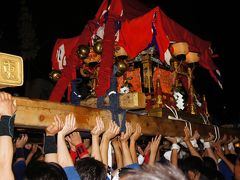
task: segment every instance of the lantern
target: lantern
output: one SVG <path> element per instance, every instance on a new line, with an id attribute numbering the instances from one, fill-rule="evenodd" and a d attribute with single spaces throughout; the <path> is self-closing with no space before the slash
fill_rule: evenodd
<path id="1" fill-rule="evenodd" d="M 186 63 L 195 63 L 199 61 L 200 59 L 199 53 L 195 52 L 188 52 L 186 56 Z"/>
<path id="2" fill-rule="evenodd" d="M 171 51 L 173 55 L 177 60 L 182 61 L 186 59 L 186 55 L 189 51 L 189 48 L 187 43 L 185 42 L 177 42 L 179 43 L 175 43 L 171 45 Z"/>

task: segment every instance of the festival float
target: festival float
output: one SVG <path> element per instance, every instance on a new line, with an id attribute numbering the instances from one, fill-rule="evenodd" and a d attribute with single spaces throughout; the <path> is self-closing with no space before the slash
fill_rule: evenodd
<path id="1" fill-rule="evenodd" d="M 213 62 L 213 53 L 211 49 L 211 42 L 203 40 L 186 29 L 170 18 L 158 7 L 149 9 L 136 0 L 132 1 L 124 0 L 103 1 L 94 18 L 87 23 L 79 36 L 66 39 L 57 39 L 52 54 L 52 71 L 49 77 L 56 82 L 48 101 L 17 98 L 18 107 L 16 125 L 20 127 L 42 128 L 47 126 L 52 120 L 55 113 L 64 116 L 72 111 L 76 116 L 78 129 L 82 131 L 88 131 L 95 126 L 95 116 L 101 116 L 107 127 L 109 121 L 113 120 L 121 127 L 121 131 L 125 131 L 125 121 L 131 122 L 133 126 L 137 123 L 141 124 L 143 135 L 151 135 L 162 134 L 168 136 L 183 136 L 183 129 L 187 125 L 191 131 L 197 130 L 204 137 L 208 136 L 209 131 L 213 133 L 217 140 L 225 134 L 239 137 L 239 132 L 234 129 L 219 127 L 211 123 L 211 117 L 208 112 L 206 96 L 200 97 L 196 92 L 193 85 L 193 73 L 196 66 L 200 66 L 208 70 L 211 76 L 221 88 L 222 85 L 218 78 L 220 74 L 218 69 Z M 87 82 L 86 97 L 79 92 L 79 88 L 83 88 L 83 82 Z M 67 102 L 61 102 L 64 96 Z"/>

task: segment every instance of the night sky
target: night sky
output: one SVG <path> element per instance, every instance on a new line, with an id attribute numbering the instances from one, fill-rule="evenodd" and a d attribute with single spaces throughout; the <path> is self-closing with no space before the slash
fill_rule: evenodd
<path id="1" fill-rule="evenodd" d="M 150 7 L 154 7 L 158 5 L 168 16 L 187 29 L 191 32 L 205 40 L 211 41 L 214 49 L 219 56 L 214 62 L 219 69 L 222 75 L 224 89 L 222 91 L 211 77 L 207 71 L 201 68 L 197 68 L 195 72 L 195 78 L 194 83 L 199 94 L 206 94 L 209 106 L 209 110 L 218 124 L 233 123 L 240 123 L 239 102 L 240 102 L 238 86 L 239 80 L 238 66 L 236 64 L 239 59 L 236 52 L 236 39 L 239 33 L 237 30 L 237 13 L 236 6 L 233 2 L 219 1 L 213 2 L 205 0 L 198 1 L 148 0 L 142 0 L 143 3 Z M 33 26 L 36 32 L 37 42 L 40 48 L 37 56 L 34 61 L 30 63 L 30 69 L 27 75 L 29 79 L 36 78 L 43 78 L 49 81 L 48 74 L 51 70 L 51 55 L 54 44 L 57 38 L 69 38 L 79 35 L 87 21 L 92 19 L 102 1 L 100 0 L 90 0 L 86 1 L 78 0 L 59 1 L 55 0 L 46 1 L 42 0 L 26 0 L 27 6 L 29 11 L 32 16 L 32 20 Z M 20 52 L 17 25 L 20 16 L 20 0 L 10 0 L 1 3 L 0 20 L 0 52 L 10 53 L 18 55 Z"/>

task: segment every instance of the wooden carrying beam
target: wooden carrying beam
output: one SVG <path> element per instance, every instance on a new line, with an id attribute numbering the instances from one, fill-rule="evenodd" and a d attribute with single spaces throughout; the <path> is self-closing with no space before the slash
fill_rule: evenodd
<path id="1" fill-rule="evenodd" d="M 111 119 L 111 112 L 107 110 L 102 110 L 94 108 L 78 106 L 71 105 L 51 102 L 44 100 L 31 100 L 33 99 L 14 97 L 17 101 L 17 109 L 15 125 L 17 127 L 42 129 L 49 125 L 53 120 L 54 115 L 58 114 L 63 119 L 67 114 L 71 113 L 75 114 L 77 121 L 77 125 L 78 129 L 84 131 L 88 131 L 92 129 L 95 125 L 95 117 L 98 116 L 102 117 L 106 128 L 108 125 L 108 123 Z M 166 118 L 152 117 L 144 115 L 139 115 L 127 113 L 126 120 L 132 123 L 134 128 L 136 123 L 138 123 L 141 125 L 143 134 L 146 135 L 153 136 L 151 135 L 161 134 L 165 136 L 184 136 L 183 130 L 186 124 L 187 124 L 192 131 L 197 130 L 202 137 L 207 137 L 209 132 L 214 134 L 218 134 L 222 137 L 224 133 L 235 136 L 239 137 L 240 133 L 238 130 L 230 128 L 217 128 L 216 126 L 193 122 L 189 124 L 187 121 L 179 120 L 171 120 Z"/>

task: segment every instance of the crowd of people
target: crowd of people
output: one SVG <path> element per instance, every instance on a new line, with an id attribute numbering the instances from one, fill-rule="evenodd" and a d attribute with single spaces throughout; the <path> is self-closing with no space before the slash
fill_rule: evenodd
<path id="1" fill-rule="evenodd" d="M 125 132 L 120 132 L 120 128 L 115 122 L 111 121 L 107 126 L 103 122 L 101 117 L 96 117 L 96 123 L 94 128 L 90 132 L 91 138 L 82 138 L 80 133 L 76 127 L 76 119 L 74 114 L 68 114 L 63 121 L 58 115 L 55 115 L 51 124 L 45 129 L 43 145 L 29 143 L 27 134 L 21 134 L 17 137 L 14 137 L 14 124 L 17 108 L 17 104 L 11 94 L 4 92 L 0 92 L 0 180 L 8 180 L 12 179 L 21 180 L 55 180 L 75 180 L 79 179 L 88 180 L 125 179 L 129 180 L 142 179 L 156 180 L 154 179 L 172 180 L 185 179 L 196 180 L 200 179 L 219 180 L 229 180 L 233 179 L 240 180 L 240 151 L 233 145 L 239 141 L 238 137 L 233 137 L 226 134 L 219 140 L 215 140 L 215 136 L 210 133 L 208 138 L 203 139 L 196 129 L 192 136 L 188 127 L 183 128 L 184 137 L 164 137 L 161 135 L 157 135 L 146 142 L 140 144 L 139 140 L 142 135 L 141 126 L 137 124 L 133 126 L 130 122 L 126 122 L 126 128 Z"/>

